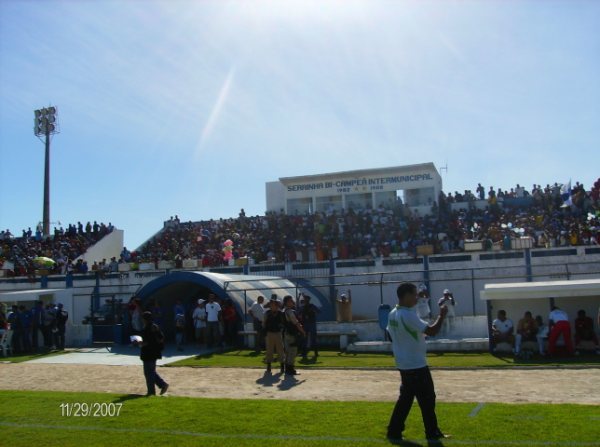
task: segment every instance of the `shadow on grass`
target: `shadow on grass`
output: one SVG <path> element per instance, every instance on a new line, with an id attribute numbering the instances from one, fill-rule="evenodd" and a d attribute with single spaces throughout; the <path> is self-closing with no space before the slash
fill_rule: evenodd
<path id="1" fill-rule="evenodd" d="M 318 361 L 318 357 L 312 356 L 314 357 L 304 357 L 299 360 L 298 363 L 304 365 L 315 365 L 319 363 L 321 364 L 323 363 L 322 361 L 320 362 Z"/>
<path id="2" fill-rule="evenodd" d="M 146 397 L 145 395 L 137 394 L 129 394 L 127 395 L 123 395 L 113 401 L 113 403 L 122 403 L 128 401 Z"/>

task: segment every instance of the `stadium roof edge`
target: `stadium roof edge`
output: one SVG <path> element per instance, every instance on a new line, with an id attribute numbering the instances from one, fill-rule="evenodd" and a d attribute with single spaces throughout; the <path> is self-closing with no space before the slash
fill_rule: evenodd
<path id="1" fill-rule="evenodd" d="M 368 175 L 375 175 L 379 174 L 384 175 L 388 173 L 396 173 L 403 170 L 408 171 L 419 169 L 433 169 L 437 173 L 438 171 L 433 162 L 391 167 L 368 169 L 364 169 L 317 174 L 278 178 L 281 183 L 302 181 L 311 180 L 316 180 L 328 178 L 335 176 L 339 176 L 358 177 Z"/>

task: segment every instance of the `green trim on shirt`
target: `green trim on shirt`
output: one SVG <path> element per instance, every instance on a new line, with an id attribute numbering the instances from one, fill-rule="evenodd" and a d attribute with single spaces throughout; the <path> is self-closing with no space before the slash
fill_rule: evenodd
<path id="1" fill-rule="evenodd" d="M 411 329 L 407 326 L 402 316 L 401 317 L 401 321 L 404 328 L 415 341 L 418 341 L 418 332 Z"/>

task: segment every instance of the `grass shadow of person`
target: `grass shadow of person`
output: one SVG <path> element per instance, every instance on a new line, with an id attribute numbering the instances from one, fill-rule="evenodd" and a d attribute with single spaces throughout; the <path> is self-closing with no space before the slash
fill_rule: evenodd
<path id="1" fill-rule="evenodd" d="M 314 357 L 303 357 L 297 362 L 304 365 L 314 365 L 318 363 L 318 357 L 312 356 Z"/>
<path id="2" fill-rule="evenodd" d="M 139 394 L 125 394 L 127 395 L 122 395 L 120 396 L 116 399 L 111 402 L 113 403 L 122 403 L 127 401 L 146 397 L 145 395 Z"/>
<path id="3" fill-rule="evenodd" d="M 409 447 L 423 447 L 423 445 L 419 443 L 412 441 L 404 439 L 392 439 L 388 438 L 389 443 L 392 445 L 402 446 Z"/>

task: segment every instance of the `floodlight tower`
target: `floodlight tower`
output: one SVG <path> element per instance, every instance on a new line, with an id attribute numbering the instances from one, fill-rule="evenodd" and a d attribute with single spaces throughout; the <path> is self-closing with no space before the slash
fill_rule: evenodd
<path id="1" fill-rule="evenodd" d="M 50 136 L 59 133 L 57 118 L 57 112 L 56 107 L 51 106 L 46 108 L 33 111 L 35 115 L 34 124 L 34 133 L 41 141 L 41 136 L 45 136 L 45 159 L 44 182 L 43 220 L 43 235 L 47 237 L 50 233 L 50 149 Z"/>

